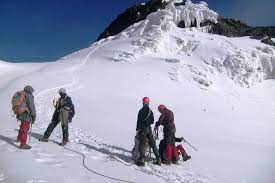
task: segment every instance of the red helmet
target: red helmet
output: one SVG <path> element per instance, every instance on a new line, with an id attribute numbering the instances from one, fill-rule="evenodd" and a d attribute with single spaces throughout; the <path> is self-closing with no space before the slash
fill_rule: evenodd
<path id="1" fill-rule="evenodd" d="M 162 104 L 158 106 L 158 111 L 161 112 L 166 108 L 165 105 Z"/>
<path id="2" fill-rule="evenodd" d="M 149 104 L 150 102 L 150 101 L 149 97 L 144 97 L 142 101 L 143 101 L 143 104 Z"/>

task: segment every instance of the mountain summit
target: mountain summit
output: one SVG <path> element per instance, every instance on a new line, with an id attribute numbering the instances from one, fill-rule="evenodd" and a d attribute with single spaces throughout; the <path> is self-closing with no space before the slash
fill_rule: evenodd
<path id="1" fill-rule="evenodd" d="M 177 26 L 183 28 L 190 27 L 196 27 L 200 26 L 202 27 L 206 26 L 210 27 L 208 30 L 210 33 L 222 35 L 230 37 L 236 37 L 249 36 L 255 39 L 260 39 L 264 43 L 275 46 L 275 43 L 270 39 L 275 37 L 275 26 L 261 27 L 252 27 L 238 20 L 233 19 L 229 19 L 219 16 L 215 22 L 209 21 L 200 22 L 200 25 L 197 25 L 196 19 L 190 20 L 190 25 L 186 25 L 186 21 L 182 21 L 178 22 Z M 168 5 L 174 4 L 176 6 L 181 6 L 190 4 L 190 0 L 150 0 L 149 2 L 140 4 L 127 9 L 126 11 L 121 14 L 99 35 L 98 40 L 111 36 L 116 35 L 135 23 L 139 22 L 145 19 L 150 14 L 157 11 L 164 9 Z M 200 2 L 206 6 L 208 5 L 204 2 Z M 189 19 L 188 15 L 183 19 Z"/>
<path id="2" fill-rule="evenodd" d="M 150 0 L 149 2 L 140 4 L 127 9 L 124 13 L 120 14 L 109 26 L 103 33 L 102 32 L 98 38 L 98 40 L 99 40 L 106 37 L 115 35 L 121 32 L 128 27 L 136 23 L 146 19 L 146 17 L 152 13 L 153 13 L 160 10 L 165 9 L 169 10 L 169 6 L 170 7 L 170 11 L 176 10 L 178 12 L 182 12 L 177 8 L 171 8 L 174 7 L 181 7 L 184 5 L 189 5 L 189 8 L 191 8 L 191 1 L 187 0 Z M 194 7 L 189 11 L 193 11 L 191 16 L 191 17 L 187 14 L 175 15 L 176 16 L 182 16 L 177 18 L 186 20 L 185 22 L 177 20 L 175 20 L 178 25 L 182 27 L 193 27 L 198 25 L 198 27 L 200 23 L 196 22 L 196 19 L 200 19 L 200 15 L 195 12 Z M 200 3 L 206 6 L 208 5 L 204 2 L 202 2 Z M 195 16 L 196 13 L 198 16 L 196 17 L 192 17 L 193 16 Z M 215 20 L 214 23 L 218 23 Z M 204 10 L 206 10 L 205 7 Z"/>

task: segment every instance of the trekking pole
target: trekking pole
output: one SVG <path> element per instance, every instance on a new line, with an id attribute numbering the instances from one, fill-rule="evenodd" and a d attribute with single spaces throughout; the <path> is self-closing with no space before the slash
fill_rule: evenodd
<path id="1" fill-rule="evenodd" d="M 198 151 L 198 150 L 185 139 L 184 140 L 185 142 L 195 150 Z"/>
<path id="2" fill-rule="evenodd" d="M 32 122 L 31 125 L 29 135 L 29 144 L 30 146 L 32 132 Z"/>

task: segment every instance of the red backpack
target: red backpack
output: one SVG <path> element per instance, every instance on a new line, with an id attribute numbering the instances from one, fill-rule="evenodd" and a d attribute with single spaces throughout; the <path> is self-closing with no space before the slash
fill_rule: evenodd
<path id="1" fill-rule="evenodd" d="M 24 91 L 17 91 L 12 98 L 12 109 L 15 115 L 19 115 L 25 112 L 29 113 L 30 112 L 29 109 L 26 104 L 26 92 Z"/>

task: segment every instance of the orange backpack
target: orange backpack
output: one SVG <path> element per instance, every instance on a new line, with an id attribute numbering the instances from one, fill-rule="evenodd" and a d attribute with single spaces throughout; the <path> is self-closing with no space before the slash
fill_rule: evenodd
<path id="1" fill-rule="evenodd" d="M 12 109 L 15 115 L 19 115 L 25 112 L 29 113 L 30 112 L 26 104 L 25 97 L 26 99 L 26 92 L 24 91 L 17 91 L 12 98 Z"/>

